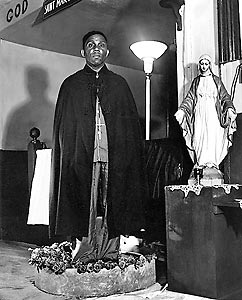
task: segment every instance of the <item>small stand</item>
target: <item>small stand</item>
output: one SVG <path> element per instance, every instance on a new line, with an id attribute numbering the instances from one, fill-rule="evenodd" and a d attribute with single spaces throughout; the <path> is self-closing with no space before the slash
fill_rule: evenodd
<path id="1" fill-rule="evenodd" d="M 29 187 L 29 191 L 31 191 L 32 181 L 34 173 L 35 166 L 36 160 L 36 151 L 40 149 L 44 149 L 47 148 L 45 143 L 44 142 L 40 142 L 38 139 L 40 135 L 40 131 L 38 128 L 34 127 L 30 130 L 29 134 L 32 139 L 29 143 L 28 146 L 28 175 Z"/>
<path id="2" fill-rule="evenodd" d="M 195 168 L 194 169 L 194 176 L 198 185 L 200 185 L 201 178 L 203 177 L 203 168 L 201 167 L 197 167 Z"/>
<path id="3" fill-rule="evenodd" d="M 197 166 L 195 167 L 194 167 L 188 180 L 188 185 L 192 185 L 196 184 L 206 186 L 211 186 L 224 184 L 223 174 L 218 168 L 214 167 L 211 167 Z"/>

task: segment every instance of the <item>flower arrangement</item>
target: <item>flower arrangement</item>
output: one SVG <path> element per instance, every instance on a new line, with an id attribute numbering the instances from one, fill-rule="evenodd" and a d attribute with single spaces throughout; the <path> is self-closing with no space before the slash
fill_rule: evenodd
<path id="1" fill-rule="evenodd" d="M 64 272 L 67 268 L 71 267 L 72 262 L 71 249 L 71 243 L 67 242 L 64 242 L 59 244 L 55 243 L 50 246 L 45 246 L 38 248 L 33 249 L 29 248 L 29 251 L 31 251 L 31 256 L 29 262 L 29 264 L 37 266 L 36 267 L 38 272 L 42 269 L 46 269 L 57 274 L 60 274 Z"/>
<path id="2" fill-rule="evenodd" d="M 130 265 L 134 265 L 136 269 L 145 265 L 146 261 L 150 262 L 154 258 L 157 256 L 154 254 L 143 255 L 138 253 L 125 253 L 119 254 L 117 261 L 110 260 L 106 261 L 101 259 L 95 261 L 83 262 L 79 260 L 73 262 L 71 254 L 72 250 L 71 247 L 71 243 L 66 241 L 59 244 L 55 243 L 50 246 L 43 246 L 38 248 L 32 249 L 30 247 L 31 255 L 29 260 L 29 264 L 36 266 L 38 272 L 43 269 L 49 272 L 53 272 L 56 274 L 60 274 L 64 272 L 67 268 L 75 268 L 79 274 L 87 272 L 90 273 L 94 272 L 97 273 L 104 268 L 108 270 L 115 268 L 117 265 L 122 271 Z"/>

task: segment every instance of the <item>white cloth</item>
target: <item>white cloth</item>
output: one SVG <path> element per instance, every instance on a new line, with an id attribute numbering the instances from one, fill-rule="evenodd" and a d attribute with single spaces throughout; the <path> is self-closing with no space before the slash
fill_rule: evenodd
<path id="1" fill-rule="evenodd" d="M 227 154 L 228 144 L 229 142 L 227 138 L 227 129 L 222 128 L 220 125 L 215 105 L 217 97 L 217 89 L 214 81 L 212 76 L 207 76 L 199 78 L 200 80 L 197 92 L 197 103 L 195 109 L 193 145 L 197 157 L 197 161 L 198 165 L 214 165 L 218 167 L 221 162 Z"/>
<path id="2" fill-rule="evenodd" d="M 29 212 L 27 224 L 30 225 L 34 225 L 38 224 L 49 225 L 49 196 L 50 180 L 51 158 L 51 149 L 44 149 L 42 150 L 37 150 L 36 153 L 37 154 L 36 163 L 32 185 L 30 200 Z"/>
<path id="3" fill-rule="evenodd" d="M 107 134 L 105 121 L 99 100 L 97 96 L 96 103 L 96 126 L 95 133 L 94 152 L 94 157 L 93 162 L 108 162 L 108 147 Z"/>

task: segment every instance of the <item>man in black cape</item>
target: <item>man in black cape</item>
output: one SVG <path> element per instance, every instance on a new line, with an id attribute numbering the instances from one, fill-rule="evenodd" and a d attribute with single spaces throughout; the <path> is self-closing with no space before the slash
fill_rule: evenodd
<path id="1" fill-rule="evenodd" d="M 145 227 L 144 208 L 147 194 L 146 187 L 143 147 L 142 137 L 136 105 L 130 89 L 125 79 L 109 70 L 104 63 L 109 53 L 106 36 L 102 32 L 93 31 L 87 33 L 83 38 L 83 49 L 81 53 L 86 60 L 85 67 L 65 79 L 61 86 L 57 101 L 54 121 L 50 205 L 50 236 L 73 237 L 77 243 L 73 252 L 73 259 L 81 258 L 84 262 L 93 259 L 108 258 L 115 259 L 119 251 L 119 235 L 135 235 Z"/>

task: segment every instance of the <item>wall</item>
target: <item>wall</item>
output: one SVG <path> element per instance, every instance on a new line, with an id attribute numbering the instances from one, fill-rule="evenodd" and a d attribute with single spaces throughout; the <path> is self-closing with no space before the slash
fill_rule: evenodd
<path id="1" fill-rule="evenodd" d="M 41 131 L 41 135 L 40 139 L 47 143 L 51 147 L 52 127 L 55 103 L 60 85 L 64 78 L 84 66 L 84 59 L 76 57 L 38 49 L 24 46 L 3 40 L 0 40 L 0 82 L 1 86 L 0 105 L 1 110 L 0 115 L 0 149 L 9 150 L 26 150 L 30 139 L 29 134 L 29 130 L 33 127 L 38 127 Z M 151 79 L 152 91 L 152 126 L 152 138 L 159 138 L 166 137 L 166 109 L 163 109 L 166 97 L 165 89 L 166 81 L 161 75 L 154 74 Z M 109 65 L 110 69 L 124 76 L 128 82 L 134 95 L 141 120 L 144 120 L 145 112 L 145 77 L 143 72 L 113 65 Z"/>
<path id="2" fill-rule="evenodd" d="M 213 71 L 217 76 L 220 73 L 222 79 L 229 93 L 231 92 L 231 87 L 237 66 L 239 62 L 228 63 L 219 67 L 218 64 L 218 41 L 217 0 L 186 0 L 185 4 L 180 11 L 183 19 L 183 30 L 179 32 L 177 30 L 177 45 L 178 91 L 179 103 L 182 101 L 190 85 L 191 81 L 197 73 L 197 62 L 200 55 L 206 53 L 210 55 L 214 62 L 213 67 Z M 238 114 L 242 111 L 242 104 L 240 100 L 242 92 L 242 84 L 237 84 L 234 102 Z"/>
<path id="3" fill-rule="evenodd" d="M 197 74 L 197 63 L 200 56 L 205 53 L 209 54 L 212 58 L 214 62 L 213 69 L 214 73 L 218 75 L 218 67 L 217 63 L 218 59 L 217 54 L 218 54 L 217 47 L 217 34 L 216 27 L 217 29 L 216 8 L 216 0 L 186 0 L 184 5 L 180 11 L 183 21 L 183 31 L 177 31 L 177 61 L 178 83 L 178 101 L 181 102 L 187 92 L 192 80 Z"/>
<path id="4" fill-rule="evenodd" d="M 35 126 L 40 128 L 41 132 L 41 137 L 49 144 L 51 137 L 51 128 L 53 120 L 54 108 L 55 100 L 58 92 L 58 88 L 65 75 L 69 74 L 78 69 L 80 62 L 79 58 L 68 59 L 68 57 L 63 55 L 57 55 L 54 53 L 27 47 L 1 40 L 0 49 L 1 60 L 0 61 L 1 95 L 0 101 L 2 106 L 1 115 L 1 122 L 2 126 L 0 134 L 1 148 L 7 150 L 26 150 L 29 139 L 29 130 Z"/>

